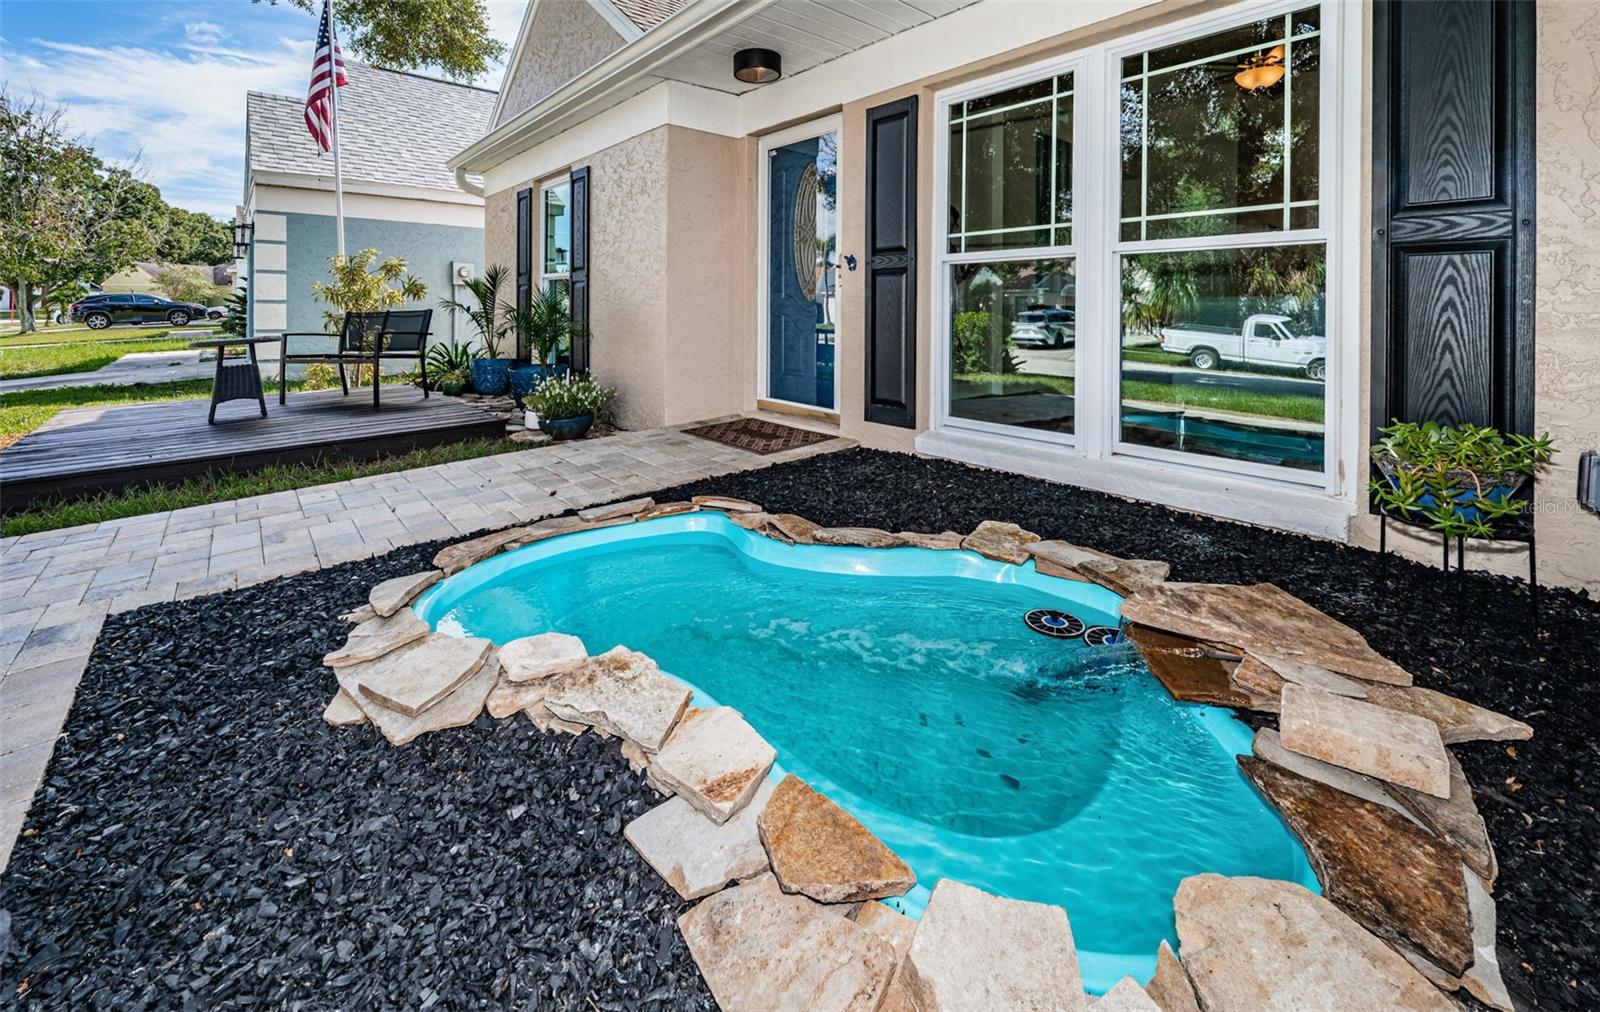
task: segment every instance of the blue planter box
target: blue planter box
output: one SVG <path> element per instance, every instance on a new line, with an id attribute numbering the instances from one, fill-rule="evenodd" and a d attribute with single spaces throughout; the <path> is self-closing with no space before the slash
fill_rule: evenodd
<path id="1" fill-rule="evenodd" d="M 1470 490 L 1457 491 L 1453 499 L 1457 503 L 1456 512 L 1461 518 L 1469 522 L 1479 519 L 1482 515 L 1482 510 L 1474 506 L 1462 505 L 1471 502 L 1477 496 Z M 1498 505 L 1517 491 L 1521 483 L 1514 485 L 1499 485 L 1488 490 L 1481 496 L 1484 500 Z M 1421 508 L 1428 509 L 1435 507 L 1440 501 L 1436 495 L 1430 492 L 1419 497 L 1418 503 Z M 1394 488 L 1398 489 L 1398 482 L 1395 476 L 1384 470 L 1384 479 Z"/>

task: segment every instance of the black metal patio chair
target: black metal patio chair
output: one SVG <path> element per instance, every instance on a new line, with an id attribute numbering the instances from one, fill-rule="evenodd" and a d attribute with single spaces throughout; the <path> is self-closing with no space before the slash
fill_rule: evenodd
<path id="1" fill-rule="evenodd" d="M 338 335 L 310 332 L 289 332 L 281 335 L 279 365 L 279 404 L 286 403 L 287 365 L 293 363 L 321 363 L 336 366 L 344 395 L 349 395 L 349 380 L 344 367 L 368 365 L 373 366 L 373 405 L 380 406 L 381 366 L 385 360 L 417 360 L 425 399 L 428 395 L 426 368 L 426 347 L 433 309 L 416 310 L 395 310 L 370 313 L 346 313 Z M 300 350 L 291 350 L 291 338 L 295 339 Z"/>

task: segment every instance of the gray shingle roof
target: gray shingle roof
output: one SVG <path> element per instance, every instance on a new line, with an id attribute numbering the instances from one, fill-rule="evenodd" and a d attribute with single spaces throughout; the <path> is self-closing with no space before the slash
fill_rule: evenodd
<path id="1" fill-rule="evenodd" d="M 616 8 L 641 29 L 647 31 L 653 28 L 688 5 L 689 0 L 610 0 Z"/>
<path id="2" fill-rule="evenodd" d="M 353 63 L 348 66 L 349 83 L 338 91 L 344 179 L 456 190 L 454 175 L 445 165 L 446 160 L 487 133 L 495 100 L 495 92 L 460 84 Z M 304 125 L 304 98 L 251 92 L 246 99 L 250 170 L 332 176 L 333 155 L 322 153 Z"/>

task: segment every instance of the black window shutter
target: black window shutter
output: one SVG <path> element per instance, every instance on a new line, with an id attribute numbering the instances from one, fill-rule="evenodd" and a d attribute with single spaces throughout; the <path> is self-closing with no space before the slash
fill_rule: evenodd
<path id="1" fill-rule="evenodd" d="M 515 245 L 516 267 L 516 306 L 520 312 L 529 307 L 533 273 L 533 254 L 532 245 L 533 223 L 532 219 L 533 209 L 532 188 L 525 188 L 516 193 L 516 236 Z"/>
<path id="2" fill-rule="evenodd" d="M 1512 432 L 1530 433 L 1533 422 L 1534 165 L 1534 3 L 1530 0 L 1377 0 L 1374 6 L 1373 428 L 1391 420 L 1487 424 Z"/>
<path id="3" fill-rule="evenodd" d="M 586 166 L 572 171 L 570 177 L 571 248 L 570 257 L 570 305 L 573 328 L 571 343 L 570 366 L 575 371 L 587 371 L 590 366 L 590 301 L 589 282 L 590 260 L 590 168 Z"/>
<path id="4" fill-rule="evenodd" d="M 917 96 L 913 96 L 866 111 L 866 164 L 865 349 L 866 381 L 864 418 L 868 421 L 910 428 L 915 426 L 916 332 Z"/>

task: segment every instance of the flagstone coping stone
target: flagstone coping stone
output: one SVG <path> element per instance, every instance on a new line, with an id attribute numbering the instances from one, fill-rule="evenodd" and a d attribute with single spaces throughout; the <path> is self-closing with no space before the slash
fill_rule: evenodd
<path id="1" fill-rule="evenodd" d="M 631 741 L 624 740 L 620 744 L 620 752 L 628 763 L 632 771 L 636 773 L 647 773 L 648 769 L 651 764 L 651 756 L 641 748 Z"/>
<path id="2" fill-rule="evenodd" d="M 565 720 L 556 717 L 549 711 L 542 700 L 524 709 L 524 713 L 536 728 L 547 733 L 554 731 L 574 736 L 578 736 L 590 729 L 589 725 Z"/>
<path id="3" fill-rule="evenodd" d="M 1483 882 L 1469 869 L 1464 868 L 1464 877 L 1473 926 L 1474 963 L 1464 975 L 1453 977 L 1425 959 L 1410 952 L 1401 952 L 1420 972 L 1437 986 L 1446 991 L 1466 990 L 1481 1002 L 1503 1012 L 1516 1012 L 1502 977 L 1496 945 L 1497 915 L 1495 903 Z"/>
<path id="4" fill-rule="evenodd" d="M 1533 729 L 1526 723 L 1435 690 L 1421 687 L 1400 688 L 1382 685 L 1369 687 L 1367 700 L 1375 704 L 1431 720 L 1439 727 L 1442 740 L 1448 745 L 1478 740 L 1529 740 L 1533 735 Z"/>
<path id="5" fill-rule="evenodd" d="M 1089 1006 L 1095 1012 L 1162 1012 L 1159 1007 L 1143 987 L 1130 976 L 1125 976 L 1102 996 L 1090 1001 Z"/>
<path id="6" fill-rule="evenodd" d="M 1034 557 L 1035 572 L 1041 575 L 1070 580 L 1083 583 L 1094 583 L 1089 578 L 1073 568 L 1062 566 L 1042 557 Z"/>
<path id="7" fill-rule="evenodd" d="M 493 646 L 488 639 L 464 638 L 434 633 L 421 640 L 399 648 L 375 660 L 335 670 L 348 671 L 359 689 L 351 695 L 361 700 L 369 700 L 407 716 L 415 717 L 437 703 L 480 669 Z"/>
<path id="8" fill-rule="evenodd" d="M 354 726 L 367 722 L 367 715 L 341 686 L 323 712 L 323 720 L 334 727 Z"/>
<path id="9" fill-rule="evenodd" d="M 576 515 L 579 520 L 586 522 L 595 522 L 630 517 L 640 513 L 654 506 L 656 501 L 650 497 L 643 497 L 615 503 L 602 505 L 579 510 Z"/>
<path id="10" fill-rule="evenodd" d="M 751 727 L 737 710 L 727 707 L 691 708 L 682 715 L 658 753 L 651 760 L 650 775 L 715 823 L 725 823 L 751 801 L 775 760 L 775 750 Z"/>
<path id="11" fill-rule="evenodd" d="M 749 804 L 722 825 L 715 824 L 680 796 L 666 801 L 628 823 L 622 833 L 644 859 L 684 900 L 694 900 L 721 890 L 725 885 L 764 873 L 769 868 L 767 856 L 758 836 L 757 819 L 777 785 L 763 780 Z"/>
<path id="12" fill-rule="evenodd" d="M 820 528 L 811 535 L 816 544 L 883 549 L 903 546 L 904 542 L 899 536 L 881 529 L 861 527 L 841 527 L 837 528 Z"/>
<path id="13" fill-rule="evenodd" d="M 548 686 L 544 681 L 516 682 L 509 679 L 503 660 L 500 661 L 501 674 L 485 700 L 485 709 L 493 718 L 502 719 L 511 716 L 519 711 L 524 711 L 536 705 L 542 705 Z"/>
<path id="14" fill-rule="evenodd" d="M 1289 682 L 1281 694 L 1280 740 L 1286 749 L 1442 798 L 1448 797 L 1450 789 L 1449 759 L 1437 726 L 1427 719 Z"/>
<path id="15" fill-rule="evenodd" d="M 504 545 L 503 550 L 510 551 L 548 538 L 590 530 L 630 524 L 635 521 L 631 514 L 604 520 L 589 521 L 577 516 L 560 516 L 551 518 L 520 528 L 518 536 Z"/>
<path id="16" fill-rule="evenodd" d="M 329 667 L 341 667 L 375 660 L 394 650 L 427 636 L 430 631 L 428 625 L 409 608 L 403 608 L 390 616 L 372 618 L 352 628 L 343 647 L 324 655 L 323 664 Z"/>
<path id="17" fill-rule="evenodd" d="M 556 631 L 511 640 L 500 647 L 498 653 L 510 681 L 515 682 L 546 681 L 561 673 L 571 670 L 588 659 L 587 649 L 579 637 Z"/>
<path id="18" fill-rule="evenodd" d="M 448 576 L 465 569 L 496 554 L 507 546 L 523 537 L 528 532 L 526 527 L 515 527 L 484 535 L 470 540 L 447 546 L 436 553 L 432 561 L 434 566 Z"/>
<path id="19" fill-rule="evenodd" d="M 1215 584 L 1167 583 L 1135 593 L 1124 600 L 1121 613 L 1124 620 L 1195 638 L 1230 644 L 1259 656 L 1275 656 L 1308 663 L 1370 681 L 1410 686 L 1411 675 L 1373 650 L 1359 633 L 1268 582 L 1246 586 Z"/>
<path id="20" fill-rule="evenodd" d="M 1367 698 L 1369 683 L 1309 663 L 1268 655 L 1250 654 L 1242 663 L 1254 663 L 1265 667 L 1284 681 L 1305 685 L 1338 695 L 1361 699 Z"/>
<path id="21" fill-rule="evenodd" d="M 1296 884 L 1277 880 L 1204 874 L 1184 879 L 1174 902 L 1182 963 L 1193 983 L 1202 1009 L 1261 1012 L 1306 1012 L 1310 1010 L 1404 1010 L 1408 1012 L 1457 1012 L 1456 1006 L 1395 951 L 1331 903 Z"/>
<path id="22" fill-rule="evenodd" d="M 386 580 L 373 587 L 369 593 L 369 604 L 379 617 L 390 616 L 412 602 L 421 592 L 440 580 L 444 574 L 436 569 Z"/>
<path id="23" fill-rule="evenodd" d="M 918 925 L 904 963 L 905 984 L 919 1012 L 966 1012 L 979 1009 L 1050 1009 L 1070 1012 L 1088 1007 L 1067 912 L 1058 906 L 1001 898 L 945 877 L 937 882 Z"/>
<path id="24" fill-rule="evenodd" d="M 1455 849 L 1389 808 L 1363 800 L 1251 756 L 1237 757 L 1243 774 L 1278 811 L 1302 843 L 1328 899 L 1373 934 L 1419 954 L 1453 975 L 1463 974 L 1473 961 L 1471 918 L 1460 858 Z"/>
<path id="25" fill-rule="evenodd" d="M 766 534 L 771 522 L 773 515 L 763 510 L 749 512 L 728 512 L 728 519 L 737 526 L 754 532 Z"/>
<path id="26" fill-rule="evenodd" d="M 758 513 L 763 512 L 761 505 L 749 501 L 732 497 L 709 495 L 699 495 L 691 497 L 691 502 L 704 508 L 729 513 Z"/>
<path id="27" fill-rule="evenodd" d="M 435 704 L 416 716 L 409 716 L 380 705 L 370 705 L 365 708 L 369 718 L 391 744 L 402 747 L 423 734 L 448 728 L 468 726 L 473 723 L 483 711 L 485 699 L 500 676 L 499 663 L 491 656 L 478 670 Z"/>
<path id="28" fill-rule="evenodd" d="M 895 536 L 908 546 L 934 550 L 960 550 L 964 535 L 950 531 L 935 533 L 900 531 Z"/>
<path id="29" fill-rule="evenodd" d="M 793 775 L 784 777 L 758 820 L 759 833 L 780 886 L 787 892 L 800 892 L 822 903 L 843 903 L 902 895 L 916 883 L 912 869 L 849 813 Z"/>
<path id="30" fill-rule="evenodd" d="M 1450 773 L 1449 798 L 1442 799 L 1398 785 L 1390 784 L 1383 785 L 1387 794 L 1437 836 L 1456 849 L 1463 862 L 1491 888 L 1497 878 L 1498 867 L 1486 825 L 1475 803 L 1474 792 L 1458 760 L 1447 751 Z"/>
<path id="31" fill-rule="evenodd" d="M 981 523 L 962 540 L 962 547 L 994 560 L 1019 565 L 1027 561 L 1029 557 L 1028 546 L 1040 540 L 1039 535 L 1026 530 L 1015 524 L 988 520 Z"/>
<path id="32" fill-rule="evenodd" d="M 1234 684 L 1231 676 L 1236 664 L 1219 656 L 1205 645 L 1193 639 L 1141 626 L 1128 626 L 1125 632 L 1152 672 L 1174 699 L 1227 707 L 1250 708 L 1264 699 Z"/>
<path id="33" fill-rule="evenodd" d="M 898 959 L 907 954 L 918 923 L 908 916 L 893 909 L 880 901 L 868 901 L 861 904 L 852 917 L 857 923 L 872 931 L 892 946 Z"/>
<path id="34" fill-rule="evenodd" d="M 1408 818 L 1420 826 L 1421 822 L 1413 817 L 1388 794 L 1382 781 L 1326 762 L 1290 751 L 1282 746 L 1279 730 L 1263 728 L 1257 731 L 1253 743 L 1253 751 L 1256 756 L 1275 765 L 1365 801 L 1388 808 Z"/>
<path id="35" fill-rule="evenodd" d="M 674 515 L 695 512 L 700 509 L 696 504 L 686 501 L 680 501 L 654 505 L 639 512 L 633 517 L 637 521 L 644 521 Z"/>
<path id="36" fill-rule="evenodd" d="M 772 875 L 763 875 L 708 897 L 678 918 L 678 927 L 717 1004 L 724 1009 L 874 1012 L 878 1009 L 897 963 L 892 947 L 870 930 L 827 910 L 805 897 L 783 893 Z"/>
<path id="37" fill-rule="evenodd" d="M 1146 986 L 1147 993 L 1162 1012 L 1201 1012 L 1192 982 L 1188 974 L 1164 938 L 1159 944 L 1155 973 Z"/>
<path id="38" fill-rule="evenodd" d="M 781 540 L 786 540 L 792 543 L 810 544 L 814 533 L 821 526 L 805 518 L 794 514 L 775 514 L 770 516 L 767 530 L 777 532 Z"/>
<path id="39" fill-rule="evenodd" d="M 661 673 L 655 662 L 645 655 L 620 646 L 585 661 L 552 679 L 543 704 L 555 718 L 590 725 L 631 741 L 649 753 L 657 753 L 690 700 L 691 691 L 680 682 Z"/>
<path id="40" fill-rule="evenodd" d="M 1043 572 L 1040 564 L 1045 563 L 1049 570 L 1046 575 L 1057 575 L 1068 570 L 1077 578 L 1094 582 L 1124 596 L 1162 584 L 1170 574 L 1170 564 L 1155 560 L 1131 560 L 1058 540 L 1043 540 L 1026 546 L 1026 550 L 1034 557 L 1036 569 Z"/>
<path id="41" fill-rule="evenodd" d="M 364 604 L 354 610 L 343 613 L 338 617 L 342 620 L 355 626 L 371 619 L 379 617 L 370 604 Z"/>

